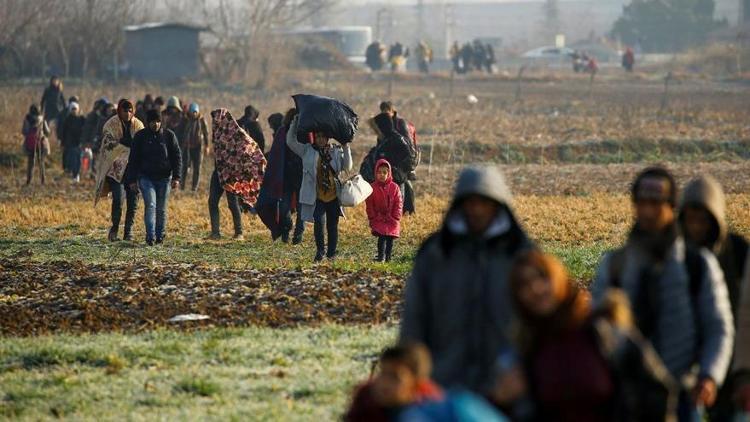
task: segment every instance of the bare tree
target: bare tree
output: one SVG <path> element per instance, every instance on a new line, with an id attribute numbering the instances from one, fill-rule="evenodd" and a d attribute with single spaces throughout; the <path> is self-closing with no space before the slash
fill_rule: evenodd
<path id="1" fill-rule="evenodd" d="M 262 88 L 268 86 L 270 77 L 284 60 L 285 50 L 273 31 L 291 27 L 303 23 L 316 13 L 321 13 L 334 5 L 337 0 L 247 0 L 239 1 L 219 0 L 219 7 L 212 8 L 203 0 L 204 15 L 217 41 L 214 51 L 222 58 L 211 63 L 207 60 L 204 64 L 209 75 L 218 79 L 230 79 L 238 77 L 246 81 L 254 79 L 257 86 Z"/>

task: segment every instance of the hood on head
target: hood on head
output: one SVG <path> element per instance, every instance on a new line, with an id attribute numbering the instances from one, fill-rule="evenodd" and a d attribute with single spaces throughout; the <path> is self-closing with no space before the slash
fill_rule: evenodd
<path id="1" fill-rule="evenodd" d="M 385 183 L 389 183 L 392 179 L 392 168 L 389 162 L 385 159 L 378 159 L 375 165 L 374 171 L 376 175 L 376 181 L 377 179 L 377 172 L 380 167 L 384 165 L 388 167 L 388 170 L 389 174 L 387 179 Z"/>
<path id="2" fill-rule="evenodd" d="M 495 201 L 502 205 L 504 205 L 510 209 L 512 205 L 512 196 L 502 173 L 494 166 L 470 166 L 461 171 L 455 188 L 452 208 L 459 204 L 465 198 L 472 195 L 479 195 Z"/>
<path id="3" fill-rule="evenodd" d="M 728 235 L 728 229 L 726 219 L 726 202 L 723 190 L 717 180 L 710 176 L 701 176 L 701 177 L 691 180 L 684 189 L 680 204 L 679 222 L 680 227 L 684 229 L 683 214 L 685 208 L 691 206 L 701 207 L 707 210 L 714 220 L 719 232 L 715 237 L 715 243 L 709 247 L 716 253 L 719 252 Z"/>

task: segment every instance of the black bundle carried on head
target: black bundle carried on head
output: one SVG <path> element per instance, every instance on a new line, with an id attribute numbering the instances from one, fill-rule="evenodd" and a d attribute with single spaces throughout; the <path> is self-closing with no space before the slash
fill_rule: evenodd
<path id="1" fill-rule="evenodd" d="M 338 100 L 328 97 L 305 94 L 298 94 L 293 96 L 299 116 L 297 132 L 299 137 L 303 138 L 312 132 L 321 132 L 329 138 L 333 138 L 342 143 L 347 143 L 352 141 L 357 131 L 359 119 L 357 115 L 350 106 Z"/>

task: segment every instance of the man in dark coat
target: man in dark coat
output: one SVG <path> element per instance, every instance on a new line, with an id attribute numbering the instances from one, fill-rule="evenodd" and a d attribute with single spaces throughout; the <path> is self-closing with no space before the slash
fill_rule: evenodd
<path id="1" fill-rule="evenodd" d="M 265 139 L 261 125 L 258 121 L 259 117 L 259 111 L 251 105 L 245 106 L 244 114 L 237 122 L 258 145 L 261 151 L 265 152 Z"/>

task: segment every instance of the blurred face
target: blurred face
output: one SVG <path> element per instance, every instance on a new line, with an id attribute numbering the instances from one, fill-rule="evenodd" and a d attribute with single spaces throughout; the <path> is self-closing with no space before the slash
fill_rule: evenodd
<path id="1" fill-rule="evenodd" d="M 149 123 L 149 127 L 152 131 L 156 132 L 160 130 L 161 126 L 161 122 L 159 121 L 152 121 L 150 122 Z"/>
<path id="2" fill-rule="evenodd" d="M 74 108 L 69 112 L 74 116 L 78 116 L 80 114 L 80 110 L 78 108 Z"/>
<path id="3" fill-rule="evenodd" d="M 378 168 L 377 173 L 377 180 L 383 183 L 387 181 L 389 174 L 389 170 L 388 166 L 382 165 Z"/>
<path id="4" fill-rule="evenodd" d="M 535 316 L 542 317 L 548 316 L 555 312 L 559 304 L 556 297 L 552 281 L 537 268 L 531 265 L 526 265 L 521 272 L 522 281 L 518 293 L 520 302 L 522 306 Z"/>
<path id="5" fill-rule="evenodd" d="M 698 245 L 705 246 L 710 241 L 711 231 L 713 227 L 713 220 L 707 210 L 702 207 L 691 206 L 684 209 L 682 218 L 683 218 L 685 232 L 684 234 L 688 240 Z"/>
<path id="6" fill-rule="evenodd" d="M 469 229 L 472 234 L 477 235 L 484 234 L 497 215 L 500 206 L 494 201 L 479 195 L 471 195 L 465 199 L 461 205 L 461 209 L 465 217 Z"/>
<path id="7" fill-rule="evenodd" d="M 658 200 L 642 199 L 638 199 L 634 205 L 637 223 L 642 230 L 649 233 L 658 233 L 664 230 L 675 221 L 674 210 L 668 202 Z"/>
<path id="8" fill-rule="evenodd" d="M 328 143 L 329 142 L 329 138 L 324 135 L 323 133 L 317 132 L 314 135 L 314 143 L 317 147 L 321 148 L 325 147 Z"/>
<path id="9" fill-rule="evenodd" d="M 194 119 L 198 118 L 198 112 L 192 111 L 187 114 L 191 117 L 190 118 Z"/>
<path id="10" fill-rule="evenodd" d="M 117 113 L 122 122 L 130 122 L 134 116 L 134 112 L 132 107 L 130 107 L 126 106 L 118 110 Z"/>
<path id="11" fill-rule="evenodd" d="M 404 406 L 412 403 L 415 398 L 415 392 L 417 388 L 417 380 L 413 373 L 404 365 L 397 362 L 390 362 L 386 361 L 381 363 L 381 371 L 375 378 L 373 382 L 373 392 L 377 401 L 381 406 L 390 407 L 395 407 Z"/>

